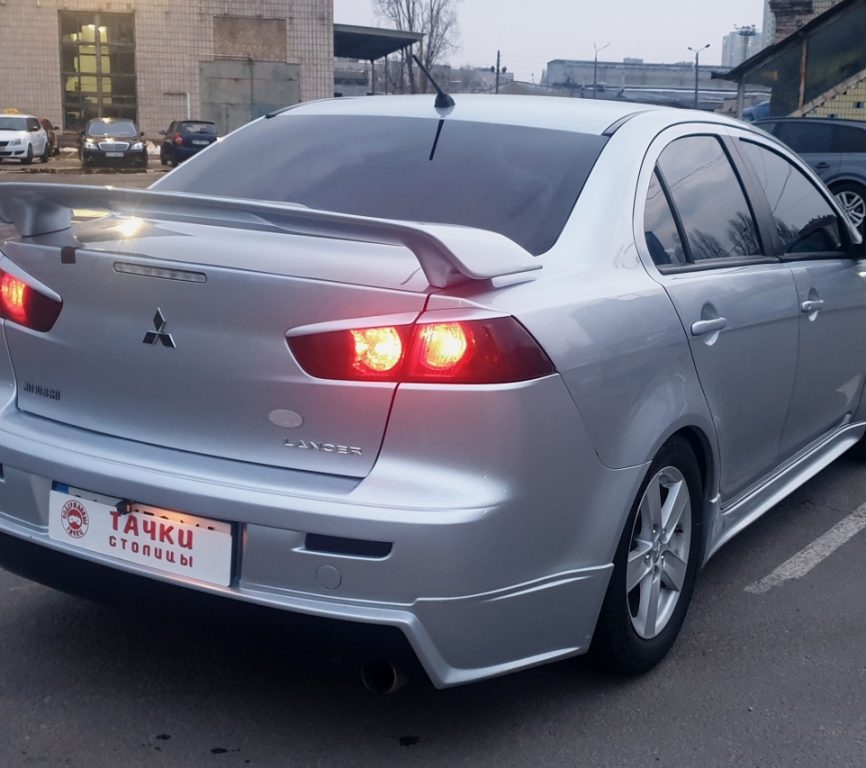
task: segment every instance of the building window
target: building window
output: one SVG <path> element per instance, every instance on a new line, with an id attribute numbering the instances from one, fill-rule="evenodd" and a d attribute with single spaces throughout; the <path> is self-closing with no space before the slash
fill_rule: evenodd
<path id="1" fill-rule="evenodd" d="M 134 26 L 134 14 L 75 12 L 60 11 L 59 16 L 61 36 L 61 68 L 64 129 L 81 130 L 89 119 L 95 117 L 120 117 L 137 120 L 137 103 Z"/>

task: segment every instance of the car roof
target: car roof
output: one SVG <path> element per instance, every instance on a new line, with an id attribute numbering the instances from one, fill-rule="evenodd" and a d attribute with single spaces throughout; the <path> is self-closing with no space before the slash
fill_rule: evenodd
<path id="1" fill-rule="evenodd" d="M 458 94 L 454 96 L 455 106 L 437 111 L 434 106 L 435 93 L 406 96 L 388 95 L 330 99 L 299 104 L 272 114 L 278 116 L 290 114 L 437 118 L 506 124 L 562 130 L 601 135 L 616 125 L 642 113 L 653 112 L 669 115 L 672 123 L 695 118 L 698 113 L 702 121 L 742 125 L 738 121 L 708 113 L 630 102 L 567 98 L 562 97 Z"/>

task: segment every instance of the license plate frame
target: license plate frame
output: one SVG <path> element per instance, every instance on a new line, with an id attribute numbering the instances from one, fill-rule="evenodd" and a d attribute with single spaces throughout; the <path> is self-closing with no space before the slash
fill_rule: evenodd
<path id="1" fill-rule="evenodd" d="M 232 524 L 101 495 L 63 486 L 56 486 L 49 493 L 49 538 L 74 548 L 105 556 L 124 562 L 153 569 L 164 574 L 183 577 L 223 587 L 231 584 L 235 533 Z"/>
<path id="2" fill-rule="evenodd" d="M 105 158 L 121 158 L 124 156 L 124 152 L 112 151 L 105 151 Z"/>

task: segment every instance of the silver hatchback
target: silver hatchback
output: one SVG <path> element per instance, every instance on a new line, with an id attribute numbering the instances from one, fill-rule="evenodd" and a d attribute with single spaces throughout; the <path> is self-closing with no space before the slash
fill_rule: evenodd
<path id="1" fill-rule="evenodd" d="M 698 569 L 730 538 L 859 440 L 866 430 L 863 390 L 866 350 L 866 273 L 858 235 L 816 175 L 784 145 L 742 123 L 706 114 L 636 105 L 564 99 L 459 96 L 454 107 L 436 108 L 430 96 L 325 101 L 301 105 L 252 122 L 142 191 L 56 185 L 0 184 L 0 217 L 10 223 L 0 258 L 0 464 L 0 557 L 10 568 L 65 588 L 81 588 L 82 573 L 118 572 L 304 614 L 397 628 L 405 635 L 433 683 L 444 688 L 595 650 L 610 667 L 634 674 L 663 658 L 681 629 Z M 103 218 L 76 222 L 75 208 L 105 210 Z M 248 145 L 280 148 L 250 157 Z M 76 585 L 60 566 L 75 561 Z"/>

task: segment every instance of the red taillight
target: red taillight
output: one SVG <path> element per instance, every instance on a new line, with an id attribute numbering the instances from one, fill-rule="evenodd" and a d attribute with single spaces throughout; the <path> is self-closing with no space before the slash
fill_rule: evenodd
<path id="1" fill-rule="evenodd" d="M 322 379 L 419 383 L 481 384 L 524 381 L 552 373 L 555 369 L 544 351 L 515 318 L 505 317 L 495 319 L 366 328 L 289 337 L 289 346 L 302 368 L 311 375 Z"/>
<path id="2" fill-rule="evenodd" d="M 183 143 L 183 137 L 181 133 L 175 133 L 173 136 L 172 140 L 175 144 L 179 145 Z"/>
<path id="3" fill-rule="evenodd" d="M 5 272 L 0 280 L 0 297 L 4 316 L 24 325 L 27 316 L 25 305 L 25 300 L 30 289 L 27 284 Z"/>
<path id="4" fill-rule="evenodd" d="M 20 279 L 0 269 L 0 316 L 23 326 L 42 332 L 50 330 L 53 326 L 62 307 L 62 303 L 42 294 Z"/>

